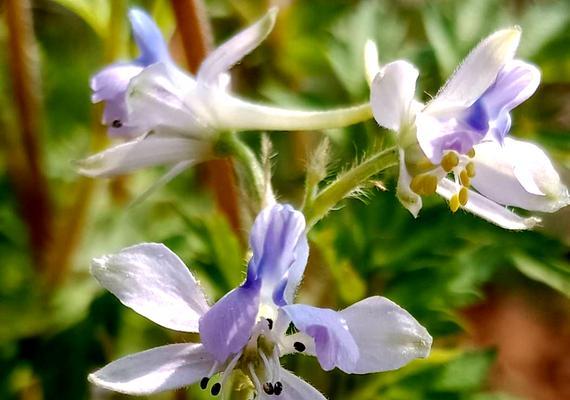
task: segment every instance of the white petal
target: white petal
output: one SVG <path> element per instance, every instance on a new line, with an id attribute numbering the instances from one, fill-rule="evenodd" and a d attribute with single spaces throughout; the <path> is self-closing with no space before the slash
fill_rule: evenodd
<path id="1" fill-rule="evenodd" d="M 281 382 L 283 386 L 283 390 L 279 396 L 271 395 L 267 395 L 262 389 L 258 396 L 259 398 L 265 400 L 273 400 L 277 399 L 288 400 L 326 400 L 326 398 L 316 389 L 311 385 L 292 373 L 282 368 L 281 368 L 279 373 Z"/>
<path id="2" fill-rule="evenodd" d="M 360 301 L 340 312 L 347 322 L 350 331 L 359 348 L 359 358 L 353 369 L 345 372 L 362 374 L 397 369 L 417 358 L 426 358 L 430 351 L 432 339 L 426 329 L 422 326 L 406 311 L 386 298 L 375 296 Z"/>
<path id="3" fill-rule="evenodd" d="M 210 372 L 215 362 L 200 344 L 188 344 L 184 343 L 159 347 L 124 357 L 113 362 L 99 370 L 89 375 L 88 380 L 94 384 L 109 390 L 132 395 L 145 395 L 180 388 L 195 383 Z"/>
<path id="4" fill-rule="evenodd" d="M 472 181 L 473 186 L 483 195 L 501 204 L 514 206 L 534 211 L 553 212 L 564 206 L 569 204 L 570 200 L 566 186 L 562 184 L 559 176 L 548 157 L 543 150 L 534 144 L 509 138 L 505 138 L 503 146 L 493 141 L 480 144 L 474 147 L 476 154 L 474 160 L 476 167 L 476 175 Z"/>
<path id="5" fill-rule="evenodd" d="M 539 223 L 540 219 L 535 217 L 525 218 L 519 216 L 505 207 L 475 192 L 470 190 L 468 196 L 468 203 L 462 208 L 478 216 L 503 228 L 511 230 L 522 230 L 531 229 Z M 446 178 L 441 180 L 437 187 L 437 193 L 448 200 L 454 195 L 459 193 L 460 186 Z"/>
<path id="6" fill-rule="evenodd" d="M 91 272 L 100 284 L 116 296 L 123 304 L 160 325 L 175 330 L 187 332 L 198 332 L 198 320 L 209 308 L 199 284 L 181 260 L 163 244 L 145 243 L 126 248 L 119 253 L 92 259 Z"/>
<path id="7" fill-rule="evenodd" d="M 399 167 L 399 174 L 397 188 L 397 195 L 398 199 L 405 208 L 409 210 L 412 215 L 417 218 L 418 214 L 422 207 L 422 201 L 421 196 L 411 190 L 410 185 L 412 178 L 407 169 L 405 159 L 405 152 L 401 148 L 399 151 L 400 162 Z"/>
<path id="8" fill-rule="evenodd" d="M 374 79 L 381 71 L 379 60 L 378 50 L 375 42 L 369 39 L 365 42 L 364 52 L 364 56 L 365 74 L 367 81 L 368 85 L 371 86 Z"/>
<path id="9" fill-rule="evenodd" d="M 212 158 L 211 144 L 207 142 L 188 138 L 167 137 L 163 138 L 151 135 L 144 138 L 135 140 L 115 146 L 82 160 L 76 162 L 78 173 L 91 177 L 107 177 L 122 174 L 145 167 L 177 163 L 185 161 L 196 163 L 207 160 Z"/>
<path id="10" fill-rule="evenodd" d="M 213 133 L 209 126 L 211 122 L 208 113 L 204 113 L 202 109 L 195 109 L 186 99 L 196 97 L 196 85 L 193 79 L 170 64 L 158 63 L 145 68 L 139 75 L 132 79 L 128 89 L 127 102 L 129 122 L 141 128 L 145 131 L 153 131 L 163 134 L 177 134 L 200 139 L 212 137 Z"/>
<path id="11" fill-rule="evenodd" d="M 213 85 L 217 84 L 218 76 L 223 73 L 226 72 L 246 55 L 258 47 L 261 42 L 265 39 L 272 30 L 275 23 L 276 17 L 278 11 L 276 7 L 272 7 L 259 21 L 237 34 L 214 50 L 204 61 L 200 67 L 197 76 L 198 81 L 207 85 Z"/>
<path id="12" fill-rule="evenodd" d="M 388 64 L 383 68 L 381 74 L 377 74 L 372 83 L 370 101 L 374 117 L 379 125 L 394 131 L 399 131 L 402 123 L 408 123 L 411 117 L 410 110 L 415 92 L 416 83 L 419 73 L 417 69 L 411 64 L 405 61 L 399 60 Z"/>
<path id="13" fill-rule="evenodd" d="M 280 130 L 284 131 L 303 130 L 316 130 L 338 128 L 347 126 L 370 119 L 372 115 L 369 103 L 356 106 L 325 111 L 313 111 L 293 110 L 263 105 L 247 101 L 218 90 L 209 90 L 204 96 L 208 96 L 209 111 L 215 113 L 216 127 L 220 130 Z"/>
<path id="14" fill-rule="evenodd" d="M 470 105 L 478 99 L 483 93 L 495 80 L 502 67 L 513 58 L 519 43 L 521 34 L 520 28 L 516 27 L 498 31 L 489 36 L 476 46 L 456 70 L 431 103 L 428 104 L 427 109 L 434 108 L 442 108 L 444 104 L 453 104 Z"/>

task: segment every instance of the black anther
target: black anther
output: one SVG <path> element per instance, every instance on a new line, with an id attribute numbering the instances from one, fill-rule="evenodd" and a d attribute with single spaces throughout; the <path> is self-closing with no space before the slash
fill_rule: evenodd
<path id="1" fill-rule="evenodd" d="M 211 390 L 211 394 L 214 396 L 217 396 L 220 392 L 221 388 L 221 384 L 218 382 L 217 382 L 212 386 Z"/>
<path id="2" fill-rule="evenodd" d="M 301 352 L 305 351 L 306 347 L 303 343 L 299 342 L 294 342 L 294 345 L 293 345 L 296 351 Z"/>
<path id="3" fill-rule="evenodd" d="M 274 394 L 274 388 L 272 383 L 268 382 L 267 382 L 263 384 L 263 389 L 266 394 L 270 395 Z"/>
<path id="4" fill-rule="evenodd" d="M 283 389 L 283 386 L 281 382 L 279 381 L 277 381 L 274 385 L 274 394 L 278 396 L 279 395 L 280 395 Z"/>
<path id="5" fill-rule="evenodd" d="M 200 386 L 202 390 L 204 390 L 206 389 L 209 382 L 209 378 L 207 377 L 203 377 L 200 382 Z"/>
<path id="6" fill-rule="evenodd" d="M 122 123 L 121 121 L 117 119 L 118 120 L 113 120 L 112 123 L 112 127 L 116 128 L 120 128 L 122 127 Z"/>
<path id="7" fill-rule="evenodd" d="M 271 330 L 273 326 L 273 320 L 269 318 L 267 318 L 268 326 L 269 330 Z"/>

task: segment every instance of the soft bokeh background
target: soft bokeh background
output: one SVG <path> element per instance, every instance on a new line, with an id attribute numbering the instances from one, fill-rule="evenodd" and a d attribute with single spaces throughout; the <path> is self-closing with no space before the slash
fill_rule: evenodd
<path id="1" fill-rule="evenodd" d="M 126 9 L 138 4 L 155 16 L 182 65 L 184 56 L 171 6 L 191 1 L 61 0 L 32 0 L 33 30 L 13 12 L 29 1 L 4 0 L 0 6 L 0 399 L 96 399 L 127 398 L 91 387 L 85 378 L 89 372 L 122 355 L 165 344 L 197 339 L 161 328 L 121 305 L 114 297 L 101 289 L 88 273 L 89 259 L 142 241 L 163 242 L 183 258 L 215 300 L 243 279 L 246 253 L 244 245 L 249 226 L 247 218 L 231 225 L 211 190 L 211 170 L 203 167 L 187 172 L 138 206 L 129 208 L 128 203 L 164 171 L 156 168 L 111 181 L 94 181 L 77 177 L 71 162 L 106 146 L 105 130 L 98 124 L 101 109 L 90 104 L 89 77 L 105 64 L 137 55 L 127 30 Z M 453 216 L 441 198 L 428 199 L 417 221 L 394 198 L 394 171 L 377 177 L 360 199 L 348 199 L 311 232 L 311 258 L 299 297 L 315 305 L 341 308 L 368 295 L 383 294 L 404 307 L 429 329 L 435 340 L 431 357 L 394 372 L 362 376 L 321 372 L 316 361 L 305 356 L 286 359 L 284 363 L 333 399 L 558 400 L 570 398 L 570 209 L 545 217 L 543 227 L 533 232 L 509 233 L 460 211 Z M 513 135 L 541 143 L 567 178 L 570 165 L 570 4 L 566 1 L 488 0 L 428 1 L 321 0 L 209 0 L 204 3 L 216 44 L 260 17 L 271 4 L 281 8 L 275 30 L 264 44 L 233 70 L 233 90 L 250 98 L 283 105 L 317 109 L 366 101 L 368 94 L 363 76 L 362 49 L 366 37 L 376 39 L 383 62 L 404 57 L 419 66 L 422 98 L 429 98 L 476 42 L 496 29 L 518 23 L 524 30 L 519 56 L 540 66 L 543 81 L 536 95 L 514 112 Z M 391 138 L 372 121 L 346 129 L 324 132 L 273 133 L 275 186 L 282 201 L 301 204 L 306 159 L 326 134 L 332 143 L 331 177 Z M 207 399 L 210 394 L 195 387 L 154 397 L 158 399 Z M 259 151 L 260 134 L 244 133 L 247 142 Z"/>

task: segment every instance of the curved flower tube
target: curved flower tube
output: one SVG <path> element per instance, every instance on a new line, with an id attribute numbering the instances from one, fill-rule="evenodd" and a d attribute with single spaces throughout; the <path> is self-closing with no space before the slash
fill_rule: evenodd
<path id="1" fill-rule="evenodd" d="M 188 166 L 216 157 L 214 146 L 220 133 L 247 130 L 311 130 L 341 127 L 372 118 L 369 104 L 322 112 L 288 110 L 247 101 L 229 93 L 229 70 L 263 41 L 271 31 L 275 23 L 277 8 L 272 8 L 264 17 L 217 48 L 204 60 L 195 77 L 180 70 L 173 62 L 158 28 L 149 16 L 139 9 L 131 10 L 129 14 L 134 36 L 141 52 L 141 56 L 132 62 L 113 64 L 95 75 L 91 82 L 94 102 L 106 101 L 103 122 L 109 126 L 109 135 L 131 139 L 126 144 L 115 146 L 78 162 L 78 173 L 93 177 L 105 177 L 129 172 L 143 167 L 161 164 L 176 165 L 166 177 L 171 178 Z"/>
<path id="2" fill-rule="evenodd" d="M 133 310 L 167 328 L 189 332 L 199 332 L 201 343 L 175 344 L 156 348 L 122 358 L 89 375 L 89 381 L 104 388 L 129 394 L 144 395 L 177 388 L 199 382 L 202 389 L 206 389 L 212 379 L 218 380 L 209 387 L 213 396 L 221 392 L 229 375 L 238 368 L 246 376 L 258 397 L 264 399 L 272 395 L 280 395 L 286 399 L 325 399 L 316 389 L 280 366 L 279 357 L 293 352 L 316 356 L 323 370 L 330 370 L 336 367 L 348 373 L 362 374 L 397 369 L 414 359 L 427 357 L 432 343 L 432 337 L 410 314 L 389 300 L 378 296 L 369 297 L 339 312 L 293 302 L 296 289 L 300 283 L 308 257 L 308 246 L 303 215 L 289 206 L 277 204 L 263 210 L 255 220 L 250 236 L 251 256 L 245 282 L 209 307 L 197 282 L 179 258 L 161 244 L 142 244 L 127 248 L 118 253 L 92 260 L 92 273 L 99 282 Z M 295 333 L 287 332 L 291 322 L 298 329 Z"/>
<path id="3" fill-rule="evenodd" d="M 504 228 L 518 230 L 531 228 L 539 222 L 538 217 L 523 218 L 504 206 L 520 207 L 532 211 L 553 212 L 570 203 L 570 196 L 548 158 L 537 146 L 507 137 L 511 124 L 510 111 L 530 97 L 536 90 L 540 81 L 540 72 L 535 66 L 513 58 L 520 39 L 520 28 L 499 30 L 481 42 L 466 58 L 435 97 L 425 105 L 414 99 L 418 70 L 410 63 L 400 60 L 388 64 L 381 68 L 377 60 L 377 49 L 371 41 L 367 44 L 365 50 L 367 78 L 371 85 L 371 104 L 375 118 L 379 125 L 397 132 L 400 156 L 400 170 L 397 193 L 399 200 L 416 217 L 422 206 L 421 196 L 438 193 L 447 199 L 453 213 L 461 207 Z"/>

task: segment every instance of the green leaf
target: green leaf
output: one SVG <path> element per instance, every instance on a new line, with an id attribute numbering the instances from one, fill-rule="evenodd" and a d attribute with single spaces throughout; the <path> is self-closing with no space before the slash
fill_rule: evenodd
<path id="1" fill-rule="evenodd" d="M 101 38 L 105 38 L 110 16 L 110 5 L 109 0 L 53 0 L 67 9 L 73 12 L 83 19 Z"/>
<path id="2" fill-rule="evenodd" d="M 560 292 L 570 298 L 570 265 L 566 262 L 562 261 L 556 262 L 555 261 L 545 262 L 538 260 L 522 254 L 514 254 L 513 259 L 514 263 L 518 270 L 531 279 L 541 282 Z"/>
<path id="3" fill-rule="evenodd" d="M 494 352 L 488 351 L 486 352 L 470 352 L 465 354 L 445 365 L 433 383 L 433 389 L 440 391 L 465 391 L 477 389 L 485 382 L 489 368 L 494 360 Z"/>

